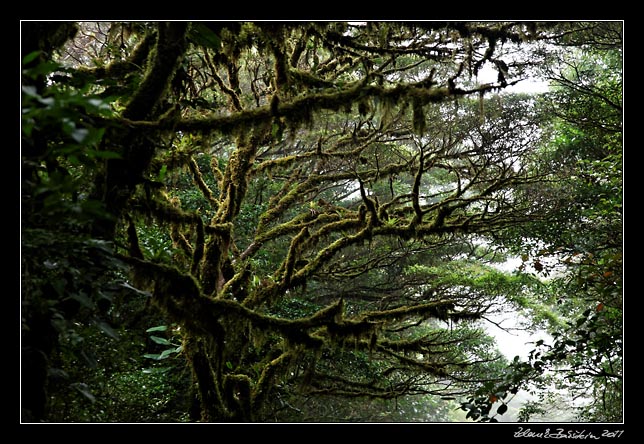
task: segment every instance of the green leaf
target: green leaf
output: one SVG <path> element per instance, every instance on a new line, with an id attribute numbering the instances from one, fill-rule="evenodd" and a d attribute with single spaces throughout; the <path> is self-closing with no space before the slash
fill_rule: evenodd
<path id="1" fill-rule="evenodd" d="M 28 54 L 24 57 L 22 61 L 23 65 L 25 65 L 36 59 L 41 53 L 41 51 L 35 51 Z"/>
<path id="2" fill-rule="evenodd" d="M 107 115 L 111 114 L 112 110 L 109 104 L 102 100 L 98 98 L 89 98 L 86 103 L 86 109 L 95 111 L 103 115 Z"/>
<path id="3" fill-rule="evenodd" d="M 171 355 L 174 351 L 173 349 L 166 349 L 160 354 L 158 359 L 160 360 L 165 359 Z"/>
<path id="4" fill-rule="evenodd" d="M 35 126 L 35 122 L 31 119 L 23 119 L 22 124 L 22 130 L 24 134 L 28 137 L 31 137 L 32 131 Z"/>
<path id="5" fill-rule="evenodd" d="M 31 85 L 23 85 L 22 88 L 22 92 L 29 97 L 40 98 L 40 96 L 38 95 L 36 87 Z"/>
<path id="6" fill-rule="evenodd" d="M 24 72 L 29 75 L 35 78 L 40 75 L 44 75 L 49 74 L 55 71 L 60 69 L 60 65 L 58 63 L 49 61 L 51 62 L 47 62 L 41 63 L 34 67 L 26 70 Z"/>
<path id="7" fill-rule="evenodd" d="M 157 178 L 157 180 L 161 182 L 163 181 L 167 173 L 167 165 L 164 164 L 160 169 Z"/>
<path id="8" fill-rule="evenodd" d="M 165 345 L 173 345 L 171 342 L 164 338 L 152 335 L 151 334 L 150 338 L 152 341 L 158 344 Z"/>
<path id="9" fill-rule="evenodd" d="M 152 327 L 146 330 L 146 332 L 147 332 L 166 331 L 168 328 L 169 327 L 165 325 L 162 325 L 158 326 Z"/>
<path id="10" fill-rule="evenodd" d="M 72 131 L 71 136 L 76 142 L 81 143 L 86 139 L 89 134 L 89 130 L 88 130 L 84 128 L 77 128 Z"/>
<path id="11" fill-rule="evenodd" d="M 281 140 L 281 137 L 282 129 L 280 125 L 276 123 L 273 123 L 271 132 L 274 139 Z"/>
<path id="12" fill-rule="evenodd" d="M 103 321 L 99 321 L 95 323 L 99 329 L 109 336 L 114 339 L 119 339 L 120 337 L 117 331 L 113 329 L 110 325 Z"/>
<path id="13" fill-rule="evenodd" d="M 508 406 L 505 404 L 503 404 L 498 407 L 497 412 L 498 414 L 502 415 L 508 410 Z"/>
<path id="14" fill-rule="evenodd" d="M 211 30 L 206 24 L 202 23 L 197 23 L 192 26 L 188 35 L 188 39 L 197 45 L 202 46 L 216 50 L 219 50 L 221 46 L 221 40 L 218 35 Z"/>
<path id="15" fill-rule="evenodd" d="M 53 106 L 56 102 L 54 98 L 52 97 L 45 97 L 43 98 L 38 98 L 39 102 L 48 107 L 53 107 Z"/>

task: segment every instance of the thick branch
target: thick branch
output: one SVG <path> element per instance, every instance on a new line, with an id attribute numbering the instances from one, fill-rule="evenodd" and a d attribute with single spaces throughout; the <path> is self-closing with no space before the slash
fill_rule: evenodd
<path id="1" fill-rule="evenodd" d="M 359 99 L 372 98 L 378 98 L 385 101 L 397 101 L 409 95 L 413 95 L 419 98 L 423 103 L 440 102 L 454 97 L 467 95 L 477 92 L 491 91 L 499 88 L 491 85 L 485 85 L 469 90 L 444 88 L 440 87 L 428 88 L 415 84 L 406 84 L 388 88 L 356 82 L 349 87 L 339 90 L 310 93 L 303 96 L 298 96 L 289 101 L 283 100 L 279 102 L 278 109 L 279 115 L 291 120 L 300 121 L 303 115 L 307 115 L 314 110 L 339 110 L 347 103 L 351 103 Z M 270 123 L 275 116 L 271 104 L 229 115 L 223 115 L 204 118 L 186 119 L 171 119 L 155 121 L 145 121 L 125 116 L 124 122 L 130 126 L 137 127 L 159 129 L 172 129 L 185 132 L 198 132 L 209 133 L 218 131 L 228 133 L 237 128 L 246 128 Z"/>
<path id="2" fill-rule="evenodd" d="M 122 114 L 123 118 L 129 120 L 142 120 L 150 117 L 152 110 L 156 109 L 168 86 L 172 77 L 176 70 L 179 62 L 187 47 L 185 35 L 188 27 L 188 22 L 172 22 L 168 23 L 159 23 L 157 42 L 152 55 L 152 60 L 144 77 L 139 87 L 126 107 Z"/>

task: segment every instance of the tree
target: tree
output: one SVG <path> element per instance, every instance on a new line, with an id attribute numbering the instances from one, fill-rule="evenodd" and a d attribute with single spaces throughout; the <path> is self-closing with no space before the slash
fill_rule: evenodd
<path id="1" fill-rule="evenodd" d="M 80 229 L 84 235 L 115 247 L 113 256 L 128 269 L 113 278 L 131 295 L 146 297 L 181 343 L 155 357 L 180 353 L 192 374 L 194 421 L 260 421 L 298 418 L 296 407 L 306 397 L 395 399 L 414 394 L 432 394 L 450 398 L 491 387 L 499 380 L 503 365 L 483 334 L 469 322 L 479 320 L 525 281 L 508 278 L 471 260 L 491 255 L 480 242 L 501 231 L 545 216 L 547 210 L 515 196 L 515 189 L 539 185 L 545 176 L 527 169 L 539 141 L 538 120 L 530 98 L 503 98 L 491 94 L 518 81 L 530 65 L 528 52 L 520 59 L 513 53 L 531 41 L 556 38 L 585 25 L 572 23 L 289 23 L 181 22 L 165 23 L 110 24 L 103 37 L 86 24 L 66 48 L 63 67 L 47 70 L 48 80 L 24 91 L 44 105 L 59 91 L 83 91 L 88 104 L 111 104 L 110 113 L 91 110 L 61 128 L 40 128 L 41 116 L 33 115 L 34 126 L 46 133 L 97 134 L 76 153 L 46 141 L 38 152 L 23 151 L 23 163 L 41 166 L 59 162 L 67 172 L 77 168 L 83 191 L 73 196 L 83 205 L 97 205 L 102 215 Z M 475 76 L 486 63 L 498 70 L 498 82 L 479 85 Z M 75 155 L 89 153 L 89 163 L 74 166 Z M 43 178 L 30 170 L 36 190 Z M 100 46 L 87 44 L 87 37 L 99 38 Z"/>
<path id="2" fill-rule="evenodd" d="M 554 142 L 556 163 L 562 165 L 561 159 L 565 157 L 572 174 L 563 182 L 572 193 L 566 197 L 572 204 L 566 225 L 557 224 L 559 233 L 549 247 L 557 250 L 569 273 L 558 280 L 560 298 L 558 304 L 562 311 L 575 315 L 568 330 L 557 335 L 553 348 L 545 354 L 567 381 L 571 391 L 589 400 L 580 413 L 582 419 L 597 422 L 618 422 L 623 420 L 623 329 L 622 248 L 623 244 L 622 183 L 622 30 L 619 22 L 599 25 L 585 40 L 584 52 L 574 59 L 561 57 L 563 69 L 549 74 L 557 88 L 553 94 L 551 108 L 559 126 L 559 138 Z"/>
<path id="3" fill-rule="evenodd" d="M 517 374 L 531 374 L 534 381 L 540 381 L 536 391 L 541 393 L 542 409 L 548 410 L 550 393 L 542 389 L 550 383 L 567 390 L 570 398 L 585 399 L 581 408 L 576 408 L 579 419 L 594 422 L 619 422 L 623 420 L 623 320 L 622 257 L 623 235 L 622 192 L 622 28 L 619 22 L 594 23 L 582 32 L 560 41 L 546 52 L 547 61 L 542 64 L 546 77 L 552 82 L 552 91 L 544 96 L 541 106 L 550 118 L 551 139 L 541 152 L 536 168 L 549 172 L 551 179 L 537 188 L 524 189 L 527 199 L 550 209 L 548 218 L 513 228 L 508 245 L 525 260 L 525 265 L 535 273 L 548 278 L 548 291 L 542 293 L 542 300 L 560 322 L 546 324 L 553 337 L 553 343 L 540 341 L 530 355 L 530 365 L 518 364 Z"/>
<path id="4" fill-rule="evenodd" d="M 111 115 L 110 106 L 84 89 L 48 86 L 48 76 L 59 66 L 51 61 L 52 52 L 77 31 L 76 25 L 68 23 L 32 23 L 23 27 L 22 144 L 21 229 L 22 309 L 21 316 L 22 378 L 21 403 L 25 420 L 41 420 L 47 417 L 48 389 L 53 375 L 63 380 L 69 375 L 55 365 L 55 357 L 66 344 L 82 342 L 78 326 L 91 324 L 114 339 L 118 336 L 106 321 L 106 313 L 115 292 L 114 284 L 122 267 L 106 240 L 89 236 L 89 228 L 94 222 L 111 218 L 100 201 L 87 198 L 96 166 L 115 153 L 96 150 L 104 130 L 93 123 L 93 119 Z M 91 396 L 82 384 L 74 384 L 74 388 L 83 394 Z M 91 359 L 85 354 L 76 359 Z"/>

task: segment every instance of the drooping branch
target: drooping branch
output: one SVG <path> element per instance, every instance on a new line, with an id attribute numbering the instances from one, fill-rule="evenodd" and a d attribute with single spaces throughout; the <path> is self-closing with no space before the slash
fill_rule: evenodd
<path id="1" fill-rule="evenodd" d="M 187 47 L 186 34 L 189 24 L 185 22 L 171 22 L 169 23 L 159 23 L 157 40 L 156 45 L 152 51 L 151 60 L 144 77 L 139 87 L 128 103 L 122 115 L 125 120 L 142 120 L 150 117 L 157 108 Z"/>
<path id="2" fill-rule="evenodd" d="M 416 97 L 424 103 L 435 103 L 458 97 L 480 92 L 497 90 L 498 86 L 484 85 L 466 90 L 455 88 L 439 87 L 427 88 L 422 84 L 403 84 L 390 88 L 364 84 L 363 81 L 358 81 L 342 89 L 310 93 L 287 100 L 280 100 L 278 107 L 279 114 L 288 120 L 300 121 L 303 115 L 308 115 L 315 110 L 341 110 L 346 103 L 368 98 L 377 98 L 385 102 L 396 102 L 407 97 Z M 124 118 L 122 122 L 132 127 L 162 130 L 167 129 L 173 129 L 177 131 L 207 133 L 217 132 L 230 133 L 235 129 L 266 125 L 272 121 L 275 111 L 270 104 L 228 115 L 222 115 L 203 118 L 181 119 L 172 118 L 153 121 Z"/>

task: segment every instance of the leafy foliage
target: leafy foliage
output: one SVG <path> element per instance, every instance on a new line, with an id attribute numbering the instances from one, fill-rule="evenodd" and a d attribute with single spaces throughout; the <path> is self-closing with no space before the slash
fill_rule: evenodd
<path id="1" fill-rule="evenodd" d="M 617 339 L 617 298 L 610 280 L 620 271 L 617 251 L 574 257 L 563 240 L 582 238 L 577 226 L 565 226 L 567 216 L 613 228 L 618 221 L 614 162 L 618 149 L 609 156 L 580 155 L 573 163 L 562 153 L 583 140 L 590 130 L 565 123 L 546 128 L 544 114 L 533 97 L 500 93 L 530 70 L 532 43 L 588 33 L 584 23 L 299 23 L 173 22 L 167 23 L 81 23 L 59 58 L 46 52 L 27 56 L 23 82 L 23 252 L 31 253 L 23 262 L 24 343 L 42 360 L 40 368 L 63 378 L 47 395 L 59 412 L 31 411 L 37 420 L 90 421 L 359 421 L 419 419 L 450 420 L 459 398 L 467 420 L 491 420 L 508 412 L 508 401 L 525 382 L 561 361 L 568 342 L 617 362 L 607 341 Z M 583 311 L 581 302 L 560 303 L 562 319 L 582 315 L 550 350 L 533 353 L 531 362 L 505 362 L 479 324 L 490 314 L 510 307 L 531 311 L 559 326 L 544 307 L 572 280 L 546 284 L 524 272 L 510 275 L 497 269 L 507 252 L 527 255 L 538 273 L 544 272 L 541 256 L 555 252 L 569 255 L 583 281 L 601 301 L 601 310 Z M 76 328 L 56 330 L 57 347 L 36 343 L 43 336 L 34 326 L 55 325 L 61 319 Z M 480 84 L 476 76 L 487 63 L 499 72 L 496 83 Z M 74 368 L 77 352 L 86 358 L 88 374 Z M 588 203 L 601 187 L 600 216 Z M 528 245 L 548 245 L 538 257 L 522 243 L 529 236 Z M 69 299 L 79 304 L 80 312 L 64 311 L 60 306 Z M 555 167 L 562 164 L 580 175 L 558 176 Z M 592 260 L 605 267 L 591 280 Z M 41 375 L 37 387 L 45 389 L 51 377 Z M 516 49 L 524 49 L 526 60 L 516 60 Z M 617 139 L 595 137 L 608 147 Z M 86 328 L 94 324 L 108 339 Z"/>
<path id="2" fill-rule="evenodd" d="M 545 149 L 538 167 L 548 171 L 552 178 L 550 185 L 542 184 L 538 193 L 525 189 L 529 197 L 540 204 L 547 203 L 551 210 L 548 219 L 516 228 L 520 234 L 511 241 L 515 251 L 523 255 L 525 261 L 533 261 L 536 273 L 549 277 L 547 302 L 558 318 L 567 320 L 563 326 L 560 322 L 548 324 L 553 339 L 551 344 L 539 341 L 529 356 L 529 367 L 523 368 L 537 383 L 537 391 L 551 383 L 568 391 L 573 397 L 585 399 L 585 405 L 576 409 L 579 420 L 618 422 L 623 418 L 622 392 L 623 351 L 622 248 L 622 158 L 621 33 L 617 26 L 605 25 L 595 37 L 604 43 L 598 46 L 595 39 L 590 39 L 589 47 L 572 58 L 557 52 L 550 53 L 558 62 L 547 72 L 556 88 L 545 97 L 544 108 L 552 117 L 552 140 Z M 548 410 L 553 403 L 543 396 L 541 402 L 533 404 L 524 413 Z M 565 66 L 558 72 L 555 66 Z"/>

